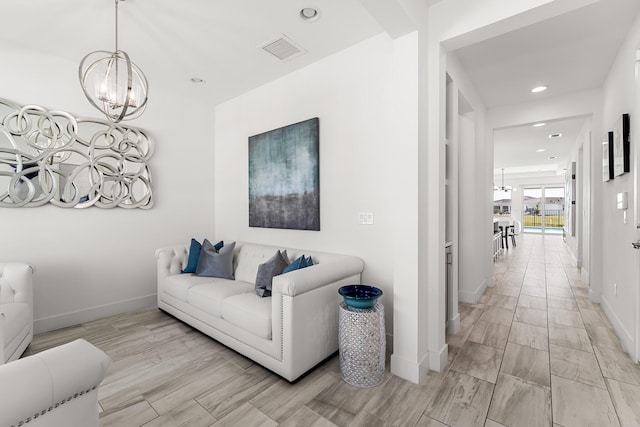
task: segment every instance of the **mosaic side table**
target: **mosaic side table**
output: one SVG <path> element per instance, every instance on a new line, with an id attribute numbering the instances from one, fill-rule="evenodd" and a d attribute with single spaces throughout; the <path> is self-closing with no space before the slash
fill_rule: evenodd
<path id="1" fill-rule="evenodd" d="M 343 380 L 356 387 L 372 387 L 381 383 L 384 379 L 385 367 L 385 356 L 386 342 L 384 312 L 384 306 L 380 303 L 376 303 L 372 308 L 366 309 L 351 308 L 341 301 L 339 312 L 339 347 L 340 369 Z"/>

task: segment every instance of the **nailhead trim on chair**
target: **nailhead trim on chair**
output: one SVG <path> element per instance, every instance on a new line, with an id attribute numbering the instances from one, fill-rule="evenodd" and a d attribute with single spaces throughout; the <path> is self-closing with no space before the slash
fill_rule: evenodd
<path id="1" fill-rule="evenodd" d="M 96 385 L 90 389 L 83 391 L 77 393 L 55 404 L 47 409 L 33 415 L 33 416 L 29 417 L 24 420 L 22 420 L 16 424 L 10 427 L 20 427 L 55 409 L 67 402 L 75 398 L 79 397 L 96 389 L 97 387 Z"/>

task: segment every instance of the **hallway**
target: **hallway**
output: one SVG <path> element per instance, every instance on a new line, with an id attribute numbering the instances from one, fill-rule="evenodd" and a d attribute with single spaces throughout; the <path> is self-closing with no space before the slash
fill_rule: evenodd
<path id="1" fill-rule="evenodd" d="M 457 334 L 447 336 L 451 363 L 438 393 L 426 412 L 427 416 L 451 426 L 483 425 L 486 416 L 485 427 L 506 426 L 640 426 L 640 365 L 635 365 L 624 351 L 609 322 L 598 304 L 592 304 L 588 297 L 588 285 L 583 282 L 561 237 L 526 234 L 519 237 L 518 246 L 501 255 L 494 267 L 494 288 L 488 288 L 477 305 L 460 304 L 461 326 Z"/>

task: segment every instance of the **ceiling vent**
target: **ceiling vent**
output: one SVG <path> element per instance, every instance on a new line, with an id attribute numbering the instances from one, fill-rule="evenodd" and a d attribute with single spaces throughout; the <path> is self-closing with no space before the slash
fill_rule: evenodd
<path id="1" fill-rule="evenodd" d="M 259 48 L 281 60 L 286 61 L 303 54 L 307 52 L 306 51 L 286 36 L 283 34 L 259 46 Z"/>

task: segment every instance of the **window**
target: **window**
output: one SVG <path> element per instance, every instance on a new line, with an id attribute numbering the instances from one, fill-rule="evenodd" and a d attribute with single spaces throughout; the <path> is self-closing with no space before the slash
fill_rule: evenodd
<path id="1" fill-rule="evenodd" d="M 498 216 L 511 215 L 511 208 L 512 190 L 495 190 L 494 193 L 494 216 Z"/>

